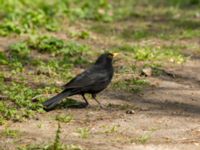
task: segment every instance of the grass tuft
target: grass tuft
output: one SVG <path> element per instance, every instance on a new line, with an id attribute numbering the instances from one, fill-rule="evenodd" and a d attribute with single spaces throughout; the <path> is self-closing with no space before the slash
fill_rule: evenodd
<path id="1" fill-rule="evenodd" d="M 85 139 L 89 138 L 90 134 L 90 129 L 88 128 L 78 128 L 77 131 L 78 134 L 79 132 L 79 136 L 84 139 Z"/>
<path id="2" fill-rule="evenodd" d="M 56 120 L 60 122 L 67 123 L 71 122 L 73 118 L 71 115 L 67 115 L 61 114 L 62 115 L 57 115 L 56 118 Z"/>

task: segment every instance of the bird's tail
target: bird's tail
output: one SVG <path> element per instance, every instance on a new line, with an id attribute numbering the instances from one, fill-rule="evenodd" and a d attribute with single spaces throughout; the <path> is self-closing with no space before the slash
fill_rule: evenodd
<path id="1" fill-rule="evenodd" d="M 51 110 L 52 109 L 64 98 L 71 95 L 71 92 L 69 91 L 64 91 L 51 98 L 44 102 L 43 105 L 46 110 Z"/>

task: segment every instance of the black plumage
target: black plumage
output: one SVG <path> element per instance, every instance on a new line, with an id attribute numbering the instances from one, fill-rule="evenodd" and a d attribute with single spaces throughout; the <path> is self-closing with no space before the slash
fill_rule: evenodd
<path id="1" fill-rule="evenodd" d="M 86 70 L 82 73 L 78 75 L 69 82 L 68 83 L 64 85 L 64 90 L 60 93 L 53 97 L 43 103 L 44 107 L 47 111 L 52 109 L 63 99 L 70 96 L 80 94 L 78 95 L 82 95 L 82 96 L 85 101 L 87 106 L 89 104 L 87 100 L 84 95 L 87 93 L 91 94 L 93 99 L 101 106 L 100 102 L 96 99 L 96 94 L 100 92 L 106 88 L 111 81 L 114 71 L 112 63 L 113 58 L 116 54 L 117 53 L 111 54 L 113 53 L 104 53 L 106 54 L 102 54 L 90 68 Z"/>

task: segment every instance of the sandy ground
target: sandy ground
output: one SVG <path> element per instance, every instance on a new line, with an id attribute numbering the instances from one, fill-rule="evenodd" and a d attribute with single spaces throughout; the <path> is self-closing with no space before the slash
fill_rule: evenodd
<path id="1" fill-rule="evenodd" d="M 20 136 L 16 138 L 10 138 L 0 137 L 0 149 L 10 150 L 14 149 L 18 146 L 22 146 L 28 144 L 36 144 L 47 143 L 54 140 L 57 127 L 57 122 L 54 117 L 58 114 L 69 114 L 73 115 L 73 120 L 69 123 L 61 123 L 62 130 L 61 139 L 64 144 L 73 144 L 78 145 L 84 149 L 93 150 L 166 150 L 200 150 L 200 82 L 200 59 L 191 59 L 183 65 L 178 67 L 169 67 L 165 69 L 176 76 L 174 78 L 169 76 L 149 77 L 148 79 L 154 86 L 144 89 L 143 93 L 137 94 L 129 93 L 118 91 L 113 91 L 108 89 L 100 94 L 98 98 L 104 106 L 108 106 L 108 104 L 112 104 L 112 108 L 100 109 L 94 101 L 90 100 L 91 106 L 84 109 L 59 109 L 39 115 L 37 119 L 28 120 L 28 121 L 20 123 L 10 123 L 9 128 L 20 130 Z M 85 139 L 80 137 L 76 130 L 79 128 L 88 128 L 90 131 L 89 137 Z M 71 98 L 81 101 L 81 97 L 75 96 Z M 4 127 L 0 125 L 0 131 L 4 129 Z M 127 113 L 128 111 L 132 113 Z"/>

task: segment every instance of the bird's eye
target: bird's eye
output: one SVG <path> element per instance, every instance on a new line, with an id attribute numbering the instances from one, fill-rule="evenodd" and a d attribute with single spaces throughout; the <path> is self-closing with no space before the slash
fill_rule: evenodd
<path id="1" fill-rule="evenodd" d="M 112 54 L 108 54 L 108 58 L 112 59 L 113 57 L 113 55 Z"/>

